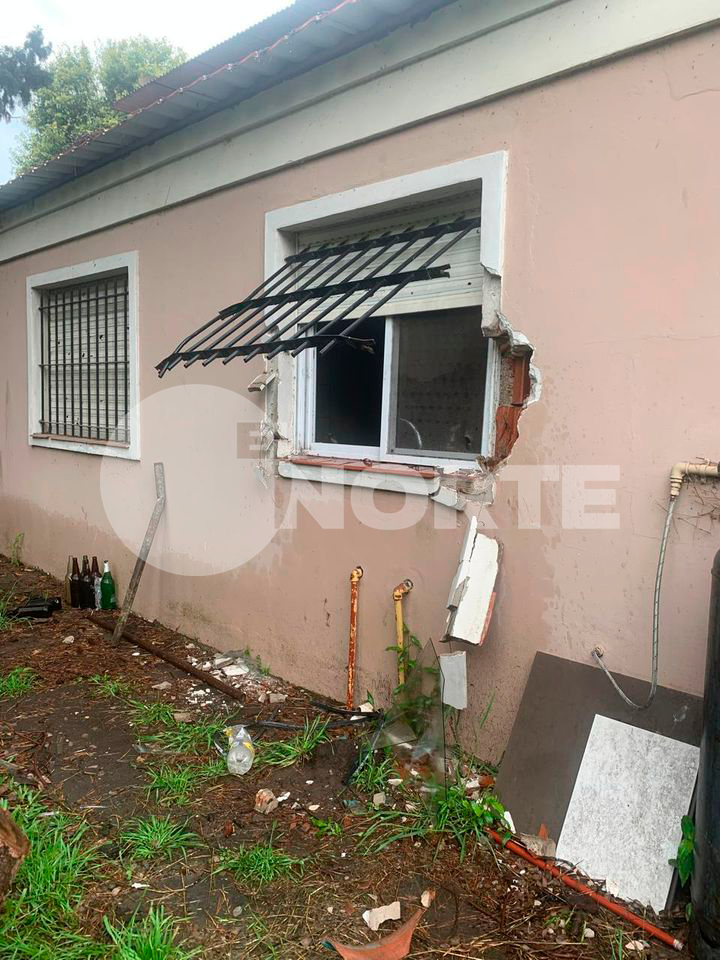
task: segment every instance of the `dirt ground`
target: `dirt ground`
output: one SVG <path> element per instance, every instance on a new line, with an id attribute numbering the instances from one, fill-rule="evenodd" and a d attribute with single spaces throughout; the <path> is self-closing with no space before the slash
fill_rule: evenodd
<path id="1" fill-rule="evenodd" d="M 102 863 L 78 913 L 87 932 L 102 939 L 104 915 L 118 922 L 159 902 L 176 919 L 183 938 L 200 947 L 202 957 L 295 960 L 333 955 L 323 943 L 329 935 L 345 943 L 367 944 L 398 927 L 401 921 L 388 921 L 374 934 L 362 919 L 363 910 L 400 900 L 403 921 L 418 907 L 422 891 L 434 888 L 437 897 L 414 934 L 410 958 L 548 957 L 554 960 L 664 956 L 672 952 L 506 850 L 472 842 L 462 860 L 454 842 L 438 835 L 397 841 L 378 854 L 360 840 L 372 816 L 372 799 L 346 783 L 362 735 L 357 728 L 338 727 L 303 765 L 254 768 L 243 777 L 225 775 L 195 785 L 187 801 L 174 805 L 149 790 L 148 770 L 160 763 L 184 759 L 157 753 L 135 724 L 127 697 L 109 695 L 91 678 L 105 675 L 129 685 L 138 701 L 162 701 L 198 720 L 221 717 L 250 723 L 253 739 L 287 737 L 289 733 L 256 725 L 268 721 L 299 722 L 319 715 L 311 694 L 257 669 L 232 681 L 245 697 L 242 704 L 202 686 L 199 681 L 125 641 L 112 649 L 108 634 L 80 611 L 64 608 L 49 619 L 17 623 L 0 632 L 0 678 L 16 667 L 30 667 L 37 679 L 29 692 L 0 701 L 0 791 L 12 811 L 18 782 L 39 790 L 46 805 L 71 811 L 89 822 L 88 842 L 98 845 Z M 127 821 L 153 814 L 172 816 L 200 836 L 202 843 L 175 860 L 126 861 L 117 839 Z M 304 870 L 263 885 L 242 881 L 218 866 L 223 853 L 270 840 L 275 847 L 305 861 Z M 0 597 L 11 591 L 18 601 L 32 593 L 59 595 L 62 586 L 46 574 L 0 559 Z M 219 653 L 163 627 L 132 617 L 133 632 L 202 666 Z M 288 798 L 270 815 L 255 812 L 255 794 L 262 786 Z M 687 932 L 679 909 L 676 916 L 660 918 L 659 924 L 683 941 Z M 311 817 L 339 824 L 331 834 L 319 832 Z M 627 944 L 638 939 L 651 943 L 642 954 L 627 952 Z M 387 790 L 387 804 L 408 802 L 407 797 Z M 288 695 L 283 702 L 269 702 L 268 693 Z M 204 761 L 219 757 L 210 749 Z"/>

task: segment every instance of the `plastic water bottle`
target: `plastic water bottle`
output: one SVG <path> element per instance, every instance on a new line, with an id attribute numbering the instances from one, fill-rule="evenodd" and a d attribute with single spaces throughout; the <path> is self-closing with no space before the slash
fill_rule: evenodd
<path id="1" fill-rule="evenodd" d="M 250 736 L 245 727 L 241 725 L 237 725 L 225 729 L 229 744 L 229 748 L 226 757 L 228 771 L 232 774 L 240 776 L 245 774 L 251 769 L 255 755 L 255 749 Z"/>

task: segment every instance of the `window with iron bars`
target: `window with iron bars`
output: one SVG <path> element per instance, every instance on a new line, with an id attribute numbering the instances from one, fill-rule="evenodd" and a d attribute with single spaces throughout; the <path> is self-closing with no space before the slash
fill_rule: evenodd
<path id="1" fill-rule="evenodd" d="M 40 432 L 45 435 L 92 441 L 107 441 L 128 444 L 130 439 L 127 417 L 129 401 L 129 339 L 128 276 L 126 272 L 78 283 L 42 289 L 39 302 L 40 318 L 41 411 Z"/>

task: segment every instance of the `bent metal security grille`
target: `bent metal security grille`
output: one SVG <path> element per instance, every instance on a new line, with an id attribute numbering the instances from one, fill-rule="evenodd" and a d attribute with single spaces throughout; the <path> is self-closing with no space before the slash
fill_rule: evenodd
<path id="1" fill-rule="evenodd" d="M 71 285 L 39 290 L 41 365 L 41 410 L 40 435 L 90 441 L 130 443 L 126 421 L 128 411 L 129 375 L 128 276 L 124 274 Z"/>
<path id="2" fill-rule="evenodd" d="M 205 365 L 219 359 L 226 365 L 237 356 L 247 361 L 262 353 L 270 358 L 287 351 L 296 356 L 306 348 L 317 347 L 323 355 L 340 341 L 372 349 L 372 343 L 352 336 L 356 328 L 409 285 L 449 277 L 450 265 L 442 262 L 443 256 L 480 225 L 480 217 L 461 217 L 449 222 L 435 222 L 423 227 L 411 226 L 400 232 L 388 232 L 345 243 L 331 243 L 307 248 L 288 257 L 279 269 L 245 299 L 227 307 L 185 339 L 156 368 L 160 377 L 181 362 L 187 367 L 199 360 Z"/>

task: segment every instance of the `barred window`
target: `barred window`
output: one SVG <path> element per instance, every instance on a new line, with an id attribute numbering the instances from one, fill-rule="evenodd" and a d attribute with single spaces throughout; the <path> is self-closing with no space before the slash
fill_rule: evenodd
<path id="1" fill-rule="evenodd" d="M 40 329 L 40 433 L 54 437 L 130 443 L 130 432 L 126 422 L 130 394 L 128 288 L 128 272 L 83 282 L 46 288 L 39 290 Z"/>

